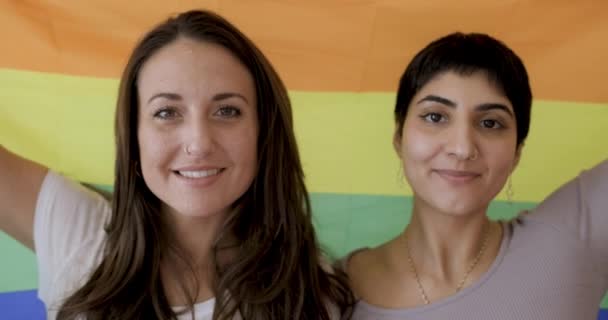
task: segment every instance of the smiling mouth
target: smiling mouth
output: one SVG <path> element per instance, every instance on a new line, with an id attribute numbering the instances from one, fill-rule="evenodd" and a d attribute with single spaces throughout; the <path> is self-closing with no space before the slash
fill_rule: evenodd
<path id="1" fill-rule="evenodd" d="M 220 169 L 200 170 L 190 170 L 174 171 L 174 174 L 175 173 L 186 178 L 195 179 L 197 179 L 209 177 L 217 175 L 225 170 L 225 168 L 218 168 Z"/>
<path id="2" fill-rule="evenodd" d="M 473 172 L 464 171 L 448 170 L 434 170 L 437 174 L 445 179 L 446 179 L 453 182 L 467 182 L 475 179 L 481 176 L 480 174 Z"/>

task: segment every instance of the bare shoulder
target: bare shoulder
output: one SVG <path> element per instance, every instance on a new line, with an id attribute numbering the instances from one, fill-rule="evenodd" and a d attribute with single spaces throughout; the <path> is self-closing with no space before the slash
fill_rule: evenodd
<path id="1" fill-rule="evenodd" d="M 374 296 L 378 289 L 386 279 L 386 275 L 389 268 L 389 262 L 387 250 L 392 241 L 384 244 L 378 247 L 356 251 L 345 262 L 345 269 L 349 277 L 351 287 L 357 297 L 367 301 L 374 300 Z"/>

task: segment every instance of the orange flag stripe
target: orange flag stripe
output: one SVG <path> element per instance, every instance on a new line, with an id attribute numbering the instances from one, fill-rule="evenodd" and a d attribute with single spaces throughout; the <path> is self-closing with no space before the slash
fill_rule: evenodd
<path id="1" fill-rule="evenodd" d="M 118 77 L 131 48 L 144 31 L 171 14 L 192 8 L 206 8 L 214 10 L 231 20 L 255 41 L 273 62 L 291 90 L 322 91 L 394 91 L 403 68 L 416 51 L 435 38 L 453 31 L 475 31 L 489 33 L 503 40 L 522 56 L 529 69 L 536 98 L 567 101 L 608 102 L 605 80 L 608 70 L 608 3 L 602 0 L 566 1 L 489 2 L 481 0 L 464 0 L 456 2 L 422 0 L 402 1 L 277 1 L 239 1 L 227 0 L 205 1 L 135 1 L 125 2 L 116 0 L 70 1 L 49 0 L 29 1 L 8 0 L 0 2 L 0 35 L 4 42 L 0 57 L 0 67 L 95 77 Z"/>

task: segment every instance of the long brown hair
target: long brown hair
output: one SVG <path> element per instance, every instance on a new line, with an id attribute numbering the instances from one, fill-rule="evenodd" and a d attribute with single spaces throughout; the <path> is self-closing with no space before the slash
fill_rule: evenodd
<path id="1" fill-rule="evenodd" d="M 138 319 L 145 318 L 176 319 L 176 314 L 171 308 L 163 289 L 160 274 L 160 258 L 167 254 L 167 232 L 159 217 L 160 200 L 149 190 L 138 172 L 139 151 L 137 141 L 138 112 L 137 79 L 142 65 L 158 50 L 181 37 L 218 44 L 228 49 L 247 67 L 255 82 L 260 133 L 258 139 L 258 173 L 250 187 L 238 202 L 238 209 L 229 216 L 213 248 L 213 262 L 217 276 L 213 285 L 216 301 L 213 319 L 228 320 L 238 313 L 245 319 L 329 319 L 332 312 L 339 311 L 343 316 L 350 313 L 353 297 L 341 272 L 332 273 L 325 271 L 312 223 L 310 204 L 293 129 L 292 112 L 286 88 L 269 62 L 250 40 L 225 19 L 209 11 L 188 11 L 169 19 L 149 32 L 134 49 L 122 76 L 119 92 L 115 125 L 116 145 L 115 179 L 111 221 L 106 228 L 107 239 L 104 258 L 86 283 L 65 301 L 58 315 L 59 319 L 71 319 L 81 316 L 91 319 Z M 236 259 L 220 264 L 217 258 L 222 237 L 227 234 L 236 235 Z M 191 297 L 191 308 L 195 300 Z"/>

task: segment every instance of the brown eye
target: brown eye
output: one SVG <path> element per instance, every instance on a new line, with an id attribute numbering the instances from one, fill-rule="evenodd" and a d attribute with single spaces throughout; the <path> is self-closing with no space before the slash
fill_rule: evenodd
<path id="1" fill-rule="evenodd" d="M 235 118 L 241 115 L 241 111 L 238 108 L 230 106 L 223 106 L 225 107 L 221 107 L 217 112 L 216 110 L 216 115 L 223 118 Z"/>
<path id="2" fill-rule="evenodd" d="M 487 120 L 482 120 L 481 123 L 482 127 L 490 129 L 498 129 L 503 128 L 502 124 L 499 124 L 501 123 L 497 121 L 492 119 L 485 119 Z"/>
<path id="3" fill-rule="evenodd" d="M 433 123 L 437 123 L 446 121 L 445 117 L 442 115 L 438 113 L 429 113 L 422 116 L 422 117 L 425 121 Z"/>
<path id="4" fill-rule="evenodd" d="M 172 119 L 177 117 L 179 115 L 178 114 L 174 109 L 170 108 L 163 108 L 159 110 L 154 114 L 155 119 L 156 118 L 158 118 L 164 120 Z"/>

